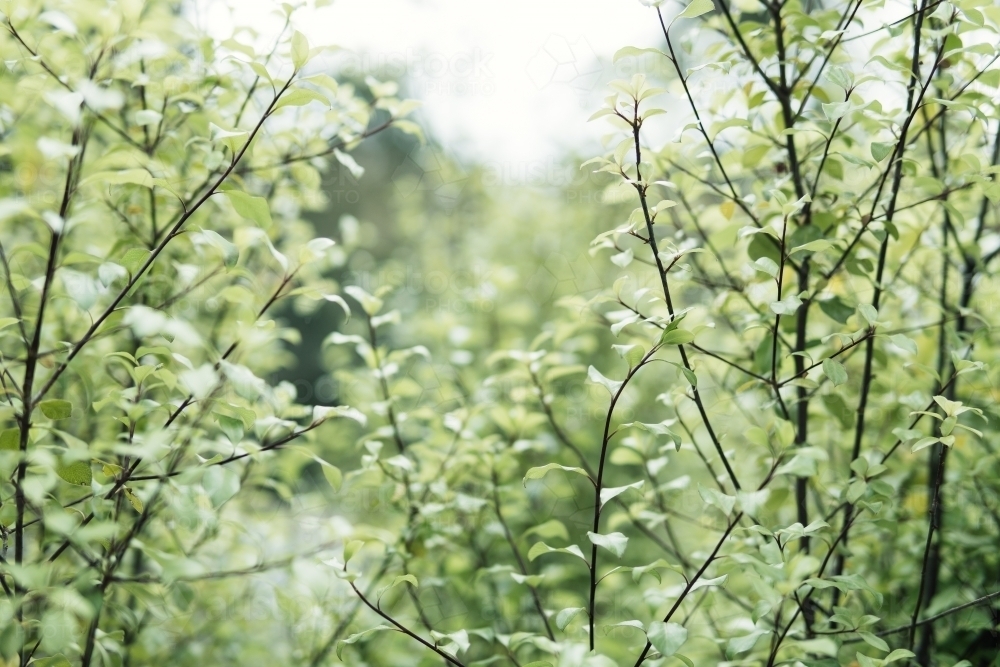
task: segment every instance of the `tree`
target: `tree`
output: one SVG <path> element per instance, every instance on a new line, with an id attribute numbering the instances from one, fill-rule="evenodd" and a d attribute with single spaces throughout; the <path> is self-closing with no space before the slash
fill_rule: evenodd
<path id="1" fill-rule="evenodd" d="M 9 3 L 4 8 L 4 167 L 0 212 L 5 290 L 2 349 L 5 429 L 2 433 L 3 626 L 0 653 L 14 664 L 123 664 L 151 618 L 149 592 L 128 592 L 129 585 L 147 586 L 150 572 L 168 582 L 227 574 L 204 571 L 192 557 L 221 528 L 215 512 L 253 479 L 253 463 L 300 440 L 308 441 L 321 424 L 336 417 L 364 421 L 364 416 L 347 406 L 302 406 L 288 386 L 270 386 L 262 378 L 283 363 L 281 341 L 293 333 L 274 326 L 273 311 L 289 298 L 333 301 L 350 310 L 323 272 L 335 259 L 332 239 L 311 238 L 302 213 L 323 206 L 319 172 L 332 157 L 360 176 L 349 151 L 366 137 L 399 122 L 412 105 L 394 97 L 395 86 L 370 80 L 365 93 L 307 68 L 319 51 L 290 26 L 291 6 L 279 41 L 263 49 L 233 39 L 217 44 L 186 22 L 179 2 L 122 3 L 83 2 L 52 9 L 37 3 Z M 339 485 L 340 470 L 302 449 L 315 459 Z"/>
<path id="2" fill-rule="evenodd" d="M 605 153 L 584 162 L 579 179 L 527 194 L 490 186 L 474 166 L 446 206 L 430 190 L 397 196 L 390 221 L 340 220 L 339 243 L 313 238 L 302 212 L 323 208 L 320 174 L 328 159 L 360 176 L 349 149 L 390 125 L 417 134 L 395 84 L 369 79 L 358 89 L 308 68 L 313 49 L 288 25 L 273 48 L 198 37 L 174 4 L 6 8 L 2 228 L 4 429 L 0 435 L 4 545 L 1 654 L 8 664 L 251 664 L 488 665 L 858 664 L 985 665 L 996 658 L 998 580 L 992 288 L 998 235 L 997 6 L 926 1 L 908 10 L 869 2 L 695 2 L 681 6 L 645 1 L 663 40 L 619 50 L 614 63 L 623 73 L 591 120 L 610 124 Z M 322 324 L 329 390 L 273 381 L 299 336 L 280 314 L 333 302 L 344 316 Z"/>

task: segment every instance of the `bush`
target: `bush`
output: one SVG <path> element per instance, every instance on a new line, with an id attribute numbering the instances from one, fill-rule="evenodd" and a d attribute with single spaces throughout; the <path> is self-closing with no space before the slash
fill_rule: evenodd
<path id="1" fill-rule="evenodd" d="M 682 9 L 647 0 L 663 38 L 658 48 L 623 47 L 614 57 L 620 68 L 642 73 L 615 82 L 592 121 L 611 124 L 605 153 L 584 163 L 585 184 L 520 196 L 475 179 L 444 204 L 433 190 L 394 203 L 395 220 L 375 226 L 342 217 L 338 243 L 313 236 L 303 213 L 324 208 L 321 175 L 329 159 L 358 178 L 363 168 L 346 152 L 387 127 L 418 135 L 395 83 L 350 84 L 304 68 L 317 51 L 287 25 L 273 50 L 200 37 L 172 3 L 6 8 L 2 259 L 7 290 L 1 342 L 6 426 L 0 437 L 4 553 L 1 654 L 10 665 L 257 663 L 264 656 L 285 664 L 601 666 L 608 665 L 996 665 L 998 585 L 992 267 L 999 252 L 998 7 L 981 3 L 927 3 L 899 13 L 859 0 L 838 4 L 693 1 Z M 343 309 L 332 324 L 323 315 L 326 406 L 273 379 L 291 364 L 300 329 L 283 324 L 328 303 Z M 486 277 L 448 292 L 462 308 L 417 304 L 404 270 L 469 272 L 483 263 Z M 376 251 L 387 280 L 366 274 Z"/>

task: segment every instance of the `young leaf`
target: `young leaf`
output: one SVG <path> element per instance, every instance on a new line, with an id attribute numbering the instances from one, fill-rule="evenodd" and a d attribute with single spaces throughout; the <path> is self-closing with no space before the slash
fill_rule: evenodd
<path id="1" fill-rule="evenodd" d="M 619 559 L 623 556 L 629 539 L 623 534 L 619 532 L 610 533 L 605 535 L 594 533 L 588 531 L 587 535 L 591 543 L 608 550 L 615 554 Z"/>
<path id="2" fill-rule="evenodd" d="M 273 225 L 267 200 L 262 197 L 257 196 L 253 196 L 245 192 L 234 190 L 228 190 L 223 193 L 230 201 L 237 213 L 241 216 L 254 222 L 263 229 L 268 229 Z"/>
<path id="3" fill-rule="evenodd" d="M 711 11 L 715 9 L 714 3 L 710 0 L 693 0 L 685 9 L 676 16 L 677 19 L 684 18 L 695 18 Z"/>
<path id="4" fill-rule="evenodd" d="M 584 469 L 577 467 L 564 466 L 556 463 L 550 463 L 545 465 L 531 468 L 526 472 L 523 481 L 524 486 L 528 480 L 540 479 L 546 476 L 550 472 L 554 470 L 560 470 L 575 473 L 591 479 L 589 475 Z"/>
<path id="5" fill-rule="evenodd" d="M 848 378 L 846 370 L 840 362 L 830 358 L 827 358 L 822 360 L 822 368 L 825 375 L 830 379 L 834 386 L 838 386 L 845 383 Z"/>
<path id="6" fill-rule="evenodd" d="M 541 555 L 551 553 L 563 553 L 572 555 L 586 562 L 588 561 L 578 546 L 574 544 L 564 548 L 554 548 L 549 546 L 543 542 L 539 542 L 532 546 L 528 553 L 528 557 L 529 561 L 533 561 Z"/>
<path id="7" fill-rule="evenodd" d="M 686 628 L 676 623 L 652 622 L 646 627 L 646 635 L 651 645 L 664 657 L 672 657 L 687 640 L 688 632 Z"/>
<path id="8" fill-rule="evenodd" d="M 614 381 L 604 376 L 593 366 L 588 367 L 588 378 L 590 382 L 603 386 L 613 395 L 617 394 L 623 383 L 622 381 Z"/>
<path id="9" fill-rule="evenodd" d="M 295 30 L 291 38 L 291 53 L 293 64 L 296 70 L 300 69 L 305 65 L 309 58 L 310 50 L 307 38 L 300 32 Z"/>

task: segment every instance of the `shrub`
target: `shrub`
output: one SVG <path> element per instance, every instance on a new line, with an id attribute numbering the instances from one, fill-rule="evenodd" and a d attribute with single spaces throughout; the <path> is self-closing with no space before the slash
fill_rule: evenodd
<path id="1" fill-rule="evenodd" d="M 1 321 L 6 428 L 0 436 L 5 554 L 0 655 L 16 664 L 195 664 L 271 660 L 293 664 L 594 666 L 658 664 L 987 665 L 997 656 L 996 466 L 992 331 L 993 265 L 998 249 L 997 7 L 980 3 L 926 2 L 898 13 L 877 3 L 694 3 L 680 9 L 645 1 L 663 36 L 656 48 L 624 47 L 614 61 L 634 76 L 615 81 L 592 121 L 611 124 L 605 152 L 584 163 L 586 187 L 599 189 L 602 208 L 554 190 L 520 199 L 471 182 L 455 211 L 414 197 L 396 207 L 400 223 L 379 226 L 398 262 L 453 271 L 480 260 L 497 273 L 459 293 L 467 312 L 415 308 L 412 289 L 345 271 L 358 238 L 356 219 L 342 219 L 340 245 L 313 237 L 302 211 L 323 207 L 320 175 L 328 157 L 357 175 L 362 169 L 345 151 L 391 125 L 415 134 L 394 84 L 369 79 L 363 89 L 303 70 L 314 51 L 291 29 L 272 51 L 198 36 L 172 4 L 6 9 L 3 199 L 0 203 L 8 318 Z M 288 364 L 299 332 L 274 320 L 293 296 L 300 312 L 334 301 L 345 316 L 324 326 L 331 406 L 306 406 L 291 384 L 266 381 Z M 540 288 L 527 255 L 534 245 L 611 260 L 549 268 L 555 287 Z M 433 247 L 447 226 L 448 250 Z"/>

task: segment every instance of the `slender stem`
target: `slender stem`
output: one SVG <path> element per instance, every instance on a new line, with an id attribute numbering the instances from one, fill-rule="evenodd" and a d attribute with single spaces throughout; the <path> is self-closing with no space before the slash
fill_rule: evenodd
<path id="1" fill-rule="evenodd" d="M 696 573 L 688 582 L 677 599 L 663 618 L 664 623 L 668 622 L 689 594 L 692 588 L 701 578 L 710 565 L 715 561 L 722 546 L 744 514 L 740 513 L 733 518 L 709 555 Z M 651 643 L 647 640 L 643 649 L 633 667 L 639 667 L 645 659 L 651 647 Z"/>
<path id="2" fill-rule="evenodd" d="M 601 491 L 602 493 L 606 457 L 610 440 L 615 435 L 611 431 L 611 425 L 616 405 L 631 380 L 642 367 L 646 365 L 652 356 L 659 350 L 659 346 L 655 344 L 628 373 L 612 396 L 605 420 L 599 463 L 597 467 L 597 476 L 594 481 L 595 495 L 592 531 L 595 535 L 600 533 L 600 521 L 602 506 Z M 589 615 L 589 638 L 591 652 L 595 647 L 596 634 L 595 630 L 596 618 L 595 614 L 597 586 L 598 586 L 597 572 L 599 555 L 597 543 L 592 540 L 591 557 L 589 562 L 590 576 Z"/>
<path id="3" fill-rule="evenodd" d="M 511 550 L 522 576 L 528 576 L 527 567 L 506 521 L 503 515 L 499 494 L 499 482 L 495 467 L 490 471 L 493 484 L 492 497 L 496 515 L 501 525 L 506 540 Z M 528 584 L 536 610 L 543 623 L 549 639 L 555 641 L 555 637 L 544 609 L 536 586 Z"/>
<path id="4" fill-rule="evenodd" d="M 437 654 L 448 662 L 459 667 L 466 667 L 457 658 L 447 653 L 430 643 L 401 624 L 380 609 L 377 605 L 373 605 L 363 593 L 351 582 L 350 586 L 355 593 L 365 605 L 379 616 L 390 623 L 401 632 Z"/>

